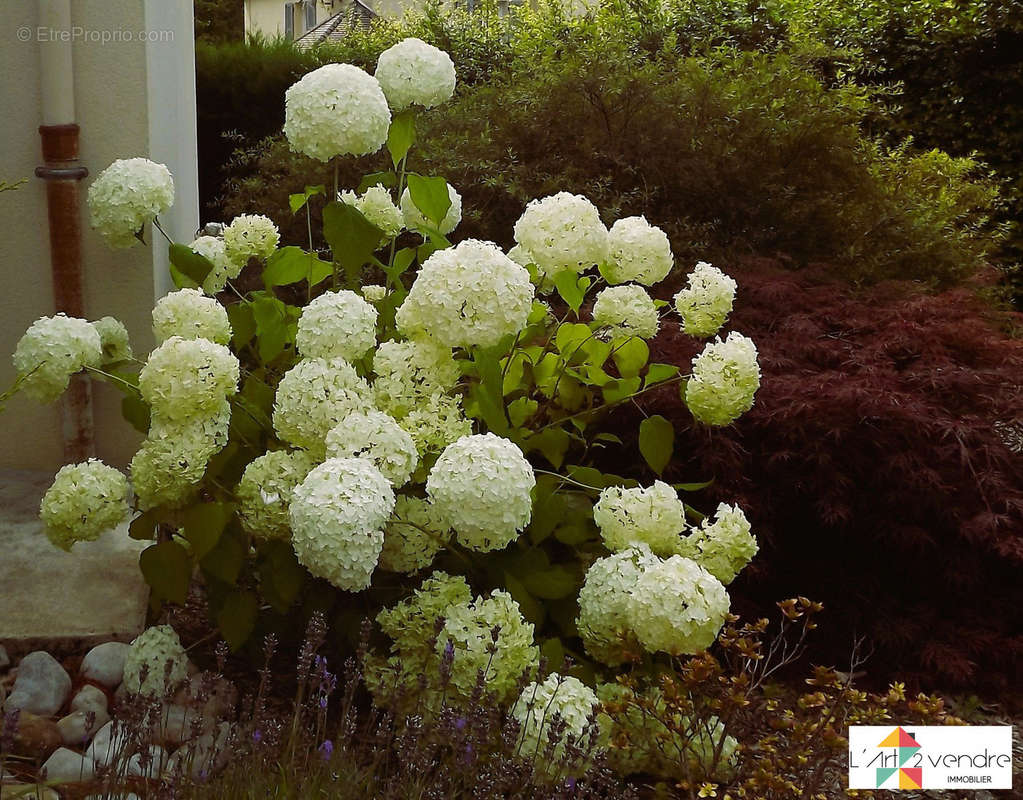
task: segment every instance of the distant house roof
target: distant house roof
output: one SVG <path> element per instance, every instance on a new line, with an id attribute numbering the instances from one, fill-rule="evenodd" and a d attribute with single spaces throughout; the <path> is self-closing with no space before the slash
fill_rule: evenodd
<path id="1" fill-rule="evenodd" d="M 294 42 L 299 49 L 308 49 L 316 45 L 326 42 L 334 42 L 342 40 L 353 28 L 367 28 L 373 19 L 378 16 L 372 9 L 360 0 L 352 0 L 352 6 L 330 17 L 308 31 Z"/>

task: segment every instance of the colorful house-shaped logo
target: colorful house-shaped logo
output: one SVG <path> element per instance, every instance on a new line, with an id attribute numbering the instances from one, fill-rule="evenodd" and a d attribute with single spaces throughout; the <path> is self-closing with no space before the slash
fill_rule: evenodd
<path id="1" fill-rule="evenodd" d="M 882 788 L 886 782 L 898 772 L 898 789 L 922 789 L 922 767 L 915 767 L 905 766 L 914 755 L 921 749 L 921 745 L 914 739 L 914 734 L 898 727 L 877 745 L 881 748 L 895 748 L 897 752 L 898 767 L 876 767 L 877 788 Z"/>

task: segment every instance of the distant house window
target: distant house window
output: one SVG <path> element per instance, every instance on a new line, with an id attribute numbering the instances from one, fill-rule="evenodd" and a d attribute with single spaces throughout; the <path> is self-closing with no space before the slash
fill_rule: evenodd
<path id="1" fill-rule="evenodd" d="M 304 10 L 305 24 L 304 31 L 308 31 L 316 26 L 316 5 L 315 0 L 305 0 L 304 5 Z"/>
<path id="2" fill-rule="evenodd" d="M 295 3 L 291 2 L 285 4 L 284 10 L 285 18 L 285 37 L 288 39 L 292 39 L 296 38 L 295 23 Z"/>

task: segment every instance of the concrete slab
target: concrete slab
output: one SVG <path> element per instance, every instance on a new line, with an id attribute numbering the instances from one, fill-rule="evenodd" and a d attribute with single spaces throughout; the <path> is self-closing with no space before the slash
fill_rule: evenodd
<path id="1" fill-rule="evenodd" d="M 126 524 L 101 536 L 97 541 L 76 544 L 70 554 L 54 547 L 44 535 L 38 513 L 40 500 L 52 481 L 52 474 L 19 470 L 0 470 L 0 641 L 14 657 L 34 649 L 62 650 L 75 649 L 110 640 L 129 641 L 144 628 L 149 593 L 138 566 L 138 555 L 149 543 L 129 539 Z"/>

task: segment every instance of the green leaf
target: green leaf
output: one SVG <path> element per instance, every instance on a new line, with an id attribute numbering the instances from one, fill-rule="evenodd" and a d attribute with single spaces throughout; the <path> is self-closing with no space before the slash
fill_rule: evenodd
<path id="1" fill-rule="evenodd" d="M 627 398 L 638 391 L 642 382 L 639 377 L 632 377 L 630 378 L 623 378 L 612 382 L 601 387 L 605 403 L 616 403 Z"/>
<path id="2" fill-rule="evenodd" d="M 679 368 L 675 365 L 659 363 L 650 363 L 645 379 L 644 387 L 668 380 L 676 376 L 679 372 Z"/>
<path id="3" fill-rule="evenodd" d="M 690 492 L 697 492 L 709 487 L 714 483 L 714 478 L 703 482 L 681 483 L 672 484 L 675 489 L 679 491 Z"/>
<path id="4" fill-rule="evenodd" d="M 578 546 L 589 540 L 596 538 L 596 531 L 594 527 L 581 522 L 575 522 L 558 526 L 554 532 L 555 538 L 562 543 L 571 546 Z"/>
<path id="5" fill-rule="evenodd" d="M 175 243 L 169 245 L 168 253 L 170 262 L 176 270 L 194 284 L 193 288 L 201 286 L 210 272 L 214 269 L 214 265 L 206 258 L 185 245 Z"/>
<path id="6" fill-rule="evenodd" d="M 159 520 L 159 514 L 155 509 L 151 509 L 138 515 L 129 525 L 129 537 L 138 540 L 151 540 L 155 539 Z"/>
<path id="7" fill-rule="evenodd" d="M 389 170 L 379 172 L 369 173 L 362 178 L 357 190 L 358 194 L 363 194 L 368 189 L 374 186 L 380 185 L 390 189 L 396 187 L 398 182 L 398 177 L 394 171 Z"/>
<path id="8" fill-rule="evenodd" d="M 263 597 L 281 614 L 287 613 L 297 598 L 305 581 L 307 573 L 298 561 L 290 544 L 283 541 L 270 541 L 265 545 L 260 566 L 260 585 Z"/>
<path id="9" fill-rule="evenodd" d="M 477 404 L 481 415 L 489 430 L 499 435 L 506 433 L 509 427 L 505 413 L 503 397 L 503 382 L 500 363 L 492 352 L 476 349 L 473 354 L 473 362 L 476 366 L 480 377 L 480 382 L 470 387 L 470 396 Z"/>
<path id="10" fill-rule="evenodd" d="M 239 350 L 249 343 L 256 334 L 257 328 L 251 304 L 239 302 L 225 307 L 232 330 L 232 341 L 236 350 Z"/>
<path id="11" fill-rule="evenodd" d="M 592 332 L 588 325 L 580 323 L 562 323 L 555 334 L 555 343 L 562 356 L 567 360 L 581 350 L 584 343 L 592 337 Z"/>
<path id="12" fill-rule="evenodd" d="M 526 446 L 528 450 L 539 450 L 544 456 L 556 469 L 560 469 L 570 444 L 570 436 L 566 431 L 558 427 L 550 427 L 526 439 Z"/>
<path id="13" fill-rule="evenodd" d="M 542 657 L 547 661 L 547 668 L 548 672 L 555 672 L 559 671 L 564 663 L 565 655 L 565 649 L 560 639 L 556 637 L 546 638 L 542 643 L 540 649 Z"/>
<path id="14" fill-rule="evenodd" d="M 394 167 L 397 168 L 409 151 L 415 140 L 415 114 L 413 110 L 409 109 L 398 114 L 393 118 L 388 132 L 387 145 Z"/>
<path id="15" fill-rule="evenodd" d="M 231 505 L 223 503 L 204 503 L 189 507 L 182 514 L 183 537 L 191 544 L 196 560 L 200 560 L 216 546 L 227 523 L 235 511 Z"/>
<path id="16" fill-rule="evenodd" d="M 264 284 L 268 289 L 278 286 L 289 285 L 304 280 L 310 280 L 313 275 L 332 274 L 332 265 L 317 258 L 316 254 L 307 252 L 299 247 L 289 246 L 277 250 L 267 261 L 262 276 Z"/>
<path id="17" fill-rule="evenodd" d="M 341 202 L 333 201 L 326 205 L 323 211 L 323 234 L 331 248 L 333 260 L 341 265 L 349 276 L 357 275 L 363 266 L 369 262 L 384 236 L 383 232 L 367 220 L 363 214 L 353 207 Z"/>
<path id="18" fill-rule="evenodd" d="M 288 316 L 285 304 L 277 298 L 267 295 L 263 295 L 253 300 L 251 304 L 252 311 L 259 339 L 258 344 L 258 350 L 260 358 L 264 363 L 268 363 L 278 356 L 284 349 L 289 338 L 288 323 Z"/>
<path id="19" fill-rule="evenodd" d="M 172 541 L 164 541 L 146 548 L 140 555 L 139 562 L 141 571 L 155 598 L 159 600 L 180 604 L 184 604 L 187 594 L 191 571 L 191 564 L 188 554 L 182 546 Z"/>
<path id="20" fill-rule="evenodd" d="M 674 443 L 674 430 L 672 424 L 665 418 L 659 415 L 655 415 L 643 420 L 639 427 L 639 449 L 644 458 L 653 471 L 660 475 L 671 460 Z"/>
<path id="21" fill-rule="evenodd" d="M 539 544 L 551 535 L 562 520 L 566 509 L 566 504 L 562 495 L 556 492 L 559 482 L 557 476 L 539 475 L 537 479 L 534 501 L 528 530 L 530 538 L 534 545 Z"/>
<path id="22" fill-rule="evenodd" d="M 217 625 L 223 637 L 233 652 L 237 651 L 248 639 L 254 629 L 258 612 L 258 601 L 255 595 L 250 591 L 234 591 L 227 595 L 217 614 Z"/>
<path id="23" fill-rule="evenodd" d="M 531 417 L 537 412 L 539 405 L 537 401 L 524 397 L 520 397 L 508 405 L 507 409 L 509 418 L 513 427 L 520 427 Z"/>
<path id="24" fill-rule="evenodd" d="M 592 282 L 589 277 L 580 277 L 570 270 L 563 270 L 554 276 L 554 283 L 559 295 L 577 315 L 587 291 Z"/>
<path id="25" fill-rule="evenodd" d="M 636 337 L 632 337 L 616 348 L 613 354 L 613 359 L 622 377 L 629 378 L 636 377 L 647 363 L 649 358 L 649 347 L 643 339 Z"/>
<path id="26" fill-rule="evenodd" d="M 537 601 L 529 592 L 520 580 L 507 571 L 503 573 L 505 587 L 508 592 L 517 603 L 523 616 L 528 621 L 539 627 L 543 623 L 545 612 L 542 604 Z"/>
<path id="27" fill-rule="evenodd" d="M 522 583 L 530 594 L 543 600 L 555 600 L 564 598 L 575 593 L 580 584 L 578 577 L 563 566 L 556 565 L 547 569 L 532 572 L 522 577 Z"/>
<path id="28" fill-rule="evenodd" d="M 325 185 L 318 185 L 316 186 L 305 186 L 305 192 L 289 195 L 289 205 L 293 214 L 305 206 L 308 201 L 311 197 L 325 193 Z"/>
<path id="29" fill-rule="evenodd" d="M 235 584 L 245 560 L 247 551 L 243 535 L 232 525 L 224 530 L 213 549 L 202 558 L 200 563 L 203 569 L 212 576 L 223 582 L 231 585 Z"/>
<path id="30" fill-rule="evenodd" d="M 151 422 L 151 413 L 148 404 L 139 397 L 133 394 L 123 397 L 121 406 L 124 419 L 130 423 L 135 429 L 144 434 L 148 433 Z"/>
<path id="31" fill-rule="evenodd" d="M 429 220 L 435 223 L 438 228 L 450 209 L 451 202 L 447 186 L 447 181 L 441 177 L 425 177 L 415 174 L 410 174 L 407 179 L 411 200 L 415 207 Z"/>

